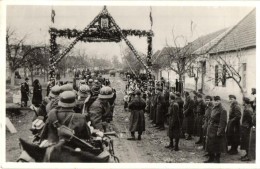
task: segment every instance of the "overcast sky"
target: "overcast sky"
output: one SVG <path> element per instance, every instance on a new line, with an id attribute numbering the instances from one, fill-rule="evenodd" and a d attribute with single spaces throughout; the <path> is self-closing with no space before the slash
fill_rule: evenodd
<path id="1" fill-rule="evenodd" d="M 172 33 L 173 31 L 175 36 L 184 35 L 190 42 L 200 36 L 234 25 L 238 22 L 254 8 L 252 7 L 172 7 L 161 7 L 152 6 L 153 28 L 155 35 L 153 39 L 153 51 L 164 48 L 166 41 L 170 44 L 172 43 Z M 18 36 L 28 35 L 27 42 L 31 44 L 44 43 L 49 44 L 49 35 L 48 31 L 49 27 L 53 26 L 59 29 L 65 28 L 82 30 L 87 26 L 102 9 L 102 6 L 7 6 L 7 25 L 16 30 Z M 149 17 L 150 7 L 140 6 L 125 6 L 121 7 L 117 6 L 108 6 L 107 8 L 121 29 L 135 29 L 150 30 L 150 21 Z M 120 50 L 126 47 L 124 42 L 118 43 L 79 43 L 75 46 L 75 50 L 83 50 L 91 56 L 104 57 L 110 58 L 114 55 L 120 56 Z M 146 38 L 135 38 L 129 37 L 129 39 L 137 50 L 146 53 L 147 49 L 147 45 Z M 68 44 L 73 41 L 62 38 L 58 38 L 57 43 Z M 51 11 L 52 7 L 55 11 L 56 15 L 54 24 L 51 23 Z M 191 32 L 191 21 L 193 24 L 193 35 Z"/>

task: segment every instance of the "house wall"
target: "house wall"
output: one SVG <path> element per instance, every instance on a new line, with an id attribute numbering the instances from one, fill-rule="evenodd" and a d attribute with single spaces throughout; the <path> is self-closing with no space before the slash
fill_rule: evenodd
<path id="1" fill-rule="evenodd" d="M 242 101 L 242 94 L 239 87 L 233 79 L 227 79 L 225 87 L 221 85 L 220 81 L 219 86 L 215 86 L 215 67 L 218 63 L 210 56 L 209 60 L 206 63 L 206 68 L 205 85 L 204 93 L 207 94 L 214 95 L 218 95 L 223 99 L 228 100 L 228 95 L 232 94 L 236 96 L 238 101 L 241 103 Z M 242 75 L 242 63 L 246 63 L 246 77 L 245 81 L 246 85 L 246 88 L 244 88 L 245 93 L 248 97 L 251 93 L 251 88 L 256 87 L 256 50 L 255 48 L 253 49 L 249 49 L 242 52 L 241 53 L 240 61 L 236 56 L 237 56 L 237 52 L 229 53 L 229 57 L 232 58 L 233 64 L 235 64 L 240 70 L 240 75 Z M 241 79 L 241 83 L 242 85 L 242 81 L 245 79 Z M 225 55 L 221 55 L 222 57 Z"/>

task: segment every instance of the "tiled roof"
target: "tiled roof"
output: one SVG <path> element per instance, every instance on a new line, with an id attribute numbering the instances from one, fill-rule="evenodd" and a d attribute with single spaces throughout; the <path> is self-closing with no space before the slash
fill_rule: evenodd
<path id="1" fill-rule="evenodd" d="M 197 54 L 207 52 L 215 43 L 216 45 L 217 39 L 218 39 L 224 35 L 228 29 L 226 28 L 217 31 L 198 38 L 192 42 L 187 45 L 188 46 L 189 46 L 192 53 L 196 53 Z"/>
<path id="2" fill-rule="evenodd" d="M 256 46 L 256 10 L 254 9 L 247 15 L 236 25 L 230 29 L 227 33 L 209 52 L 210 53 L 222 52 L 231 51 L 247 48 Z"/>

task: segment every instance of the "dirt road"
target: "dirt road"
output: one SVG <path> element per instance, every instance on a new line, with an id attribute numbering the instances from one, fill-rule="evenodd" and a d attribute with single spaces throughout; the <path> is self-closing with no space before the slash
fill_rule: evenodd
<path id="1" fill-rule="evenodd" d="M 166 162 L 177 163 L 200 163 L 207 159 L 202 156 L 206 153 L 202 150 L 202 146 L 195 145 L 197 138 L 193 138 L 193 140 L 187 141 L 183 139 L 180 140 L 180 151 L 176 152 L 164 148 L 164 146 L 168 144 L 168 138 L 166 135 L 166 131 L 160 131 L 150 127 L 150 122 L 146 116 L 146 130 L 143 135 L 142 140 L 138 141 L 130 141 L 125 138 L 129 137 L 128 127 L 130 112 L 124 111 L 123 106 L 123 99 L 125 86 L 125 82 L 119 77 L 110 77 L 112 87 L 116 89 L 117 93 L 116 105 L 114 111 L 114 116 L 113 121 L 111 124 L 112 130 L 115 130 L 118 134 L 120 138 L 114 138 L 115 154 L 120 158 L 120 162 L 139 163 L 162 163 Z M 10 134 L 7 130 L 6 139 L 6 161 L 16 161 L 20 153 L 18 142 L 18 138 L 21 137 L 29 141 L 32 138 L 29 129 L 31 124 L 31 120 L 33 116 L 33 112 L 23 112 L 19 115 L 8 115 L 19 132 L 15 134 Z M 232 156 L 223 154 L 220 161 L 227 163 L 237 163 L 241 162 L 239 157 L 243 154 L 241 152 L 237 155 Z M 251 163 L 255 161 L 251 161 Z"/>

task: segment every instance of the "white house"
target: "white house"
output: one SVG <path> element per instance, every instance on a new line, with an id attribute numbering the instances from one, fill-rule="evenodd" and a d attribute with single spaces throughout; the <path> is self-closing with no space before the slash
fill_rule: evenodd
<path id="1" fill-rule="evenodd" d="M 228 95 L 232 94 L 236 95 L 237 99 L 241 101 L 243 95 L 237 83 L 232 78 L 228 78 L 229 75 L 227 69 L 229 68 L 234 69 L 233 73 L 237 73 L 236 80 L 241 78 L 239 83 L 244 91 L 244 95 L 250 95 L 251 89 L 256 87 L 256 24 L 255 9 L 254 9 L 233 27 L 223 29 L 204 36 L 200 37 L 188 45 L 192 45 L 191 49 L 194 56 L 199 56 L 197 60 L 193 63 L 194 68 L 192 72 L 185 75 L 185 88 L 189 88 L 195 90 L 195 78 L 190 76 L 192 74 L 198 77 L 197 89 L 202 89 L 204 94 L 218 95 L 224 99 L 228 99 Z M 163 77 L 171 81 L 175 81 L 178 77 L 175 72 L 164 69 L 162 69 L 157 72 L 158 78 Z"/>

